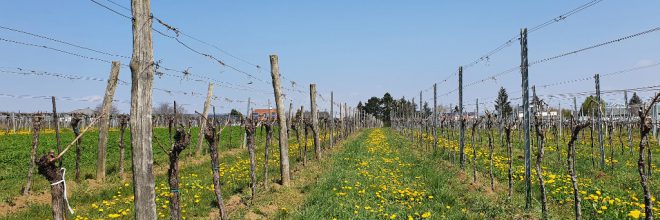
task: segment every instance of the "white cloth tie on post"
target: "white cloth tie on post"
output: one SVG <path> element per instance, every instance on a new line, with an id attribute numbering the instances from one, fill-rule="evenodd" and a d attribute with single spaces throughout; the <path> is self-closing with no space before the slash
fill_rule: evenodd
<path id="1" fill-rule="evenodd" d="M 57 185 L 61 183 L 63 184 L 64 192 L 64 199 L 69 210 L 71 214 L 74 214 L 74 212 L 70 205 L 69 204 L 67 193 L 65 178 L 66 170 L 64 167 L 61 168 L 62 172 L 62 180 L 56 182 L 51 184 L 53 186 Z"/>

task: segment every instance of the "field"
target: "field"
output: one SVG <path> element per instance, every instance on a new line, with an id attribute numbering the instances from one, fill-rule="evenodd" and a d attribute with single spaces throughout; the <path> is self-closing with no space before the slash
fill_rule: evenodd
<path id="1" fill-rule="evenodd" d="M 474 219 L 539 218 L 540 207 L 537 178 L 533 178 L 533 207 L 525 210 L 522 151 L 520 139 L 513 138 L 513 195 L 509 198 L 507 187 L 508 165 L 506 151 L 498 141 L 494 141 L 493 164 L 494 183 L 492 190 L 488 173 L 490 163 L 486 130 L 478 131 L 475 137 L 477 178 L 473 182 L 474 162 L 472 145 L 466 141 L 466 167 L 462 170 L 453 156 L 458 150 L 457 131 L 439 132 L 440 137 L 437 152 L 433 152 L 433 138 L 427 133 L 414 132 L 414 139 L 408 133 L 386 128 L 361 130 L 337 148 L 327 149 L 325 156 L 319 161 L 311 161 L 305 166 L 300 165 L 297 142 L 291 141 L 291 156 L 294 162 L 292 187 L 283 188 L 277 184 L 279 157 L 275 146 L 269 165 L 271 188 L 263 189 L 263 166 L 257 166 L 259 186 L 257 197 L 251 201 L 248 153 L 239 147 L 243 132 L 237 126 L 223 130 L 223 138 L 232 135 L 233 143 L 223 142 L 220 149 L 222 189 L 231 219 Z M 580 140 L 577 149 L 577 170 L 584 219 L 619 219 L 643 217 L 643 202 L 636 169 L 636 158 L 626 144 L 622 150 L 619 144 L 605 146 L 608 151 L 615 150 L 614 160 L 608 160 L 606 171 L 600 171 L 591 151 L 589 142 Z M 95 147 L 86 147 L 82 158 L 89 158 L 82 166 L 83 182 L 74 182 L 70 168 L 67 180 L 70 201 L 75 211 L 74 219 L 131 219 L 133 206 L 131 180 L 123 181 L 116 175 L 117 163 L 110 163 L 107 182 L 99 183 L 93 180 Z M 24 172 L 16 172 L 26 165 L 28 152 L 26 147 L 16 147 L 12 156 L 1 158 L 7 166 L 2 173 L 3 219 L 47 219 L 51 216 L 46 181 L 40 176 L 35 179 L 33 194 L 28 200 L 19 194 L 24 181 Z M 186 156 L 181 165 L 181 211 L 184 219 L 218 218 L 211 181 L 209 159 Z M 565 219 L 572 215 L 573 194 L 566 168 L 566 146 L 560 140 L 561 160 L 556 150 L 555 139 L 549 134 L 543 165 L 543 175 L 548 196 L 549 219 Z M 169 214 L 168 198 L 170 193 L 166 178 L 167 155 L 155 149 L 157 206 L 159 218 L 167 218 Z M 3 143 L 29 143 L 29 135 L 25 134 L 1 135 Z M 41 153 L 53 147 L 53 134 L 44 134 L 42 139 Z M 263 164 L 263 134 L 258 132 L 257 164 Z M 109 161 L 117 162 L 116 142 L 110 143 Z M 94 133 L 84 139 L 83 146 L 95 146 Z M 650 184 L 654 194 L 658 193 L 658 180 L 650 177 Z M 155 134 L 167 139 L 167 129 L 157 129 Z M 72 167 L 74 161 L 68 158 L 63 166 Z M 72 139 L 70 132 L 64 132 L 63 140 Z M 117 131 L 111 131 L 110 140 L 117 137 Z M 423 141 L 419 142 L 419 134 L 423 134 Z M 491 130 L 496 138 L 498 130 Z M 470 131 L 465 140 L 471 140 Z M 307 143 L 312 146 L 311 138 Z"/>

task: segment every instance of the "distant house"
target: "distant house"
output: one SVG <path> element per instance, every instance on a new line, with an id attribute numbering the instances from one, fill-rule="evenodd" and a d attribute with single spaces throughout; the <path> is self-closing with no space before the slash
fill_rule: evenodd
<path id="1" fill-rule="evenodd" d="M 534 105 L 530 105 L 530 116 L 533 117 L 531 114 L 535 113 L 537 116 L 541 116 L 543 118 L 551 118 L 558 117 L 559 112 L 555 109 L 552 109 L 540 111 L 540 112 L 535 110 Z M 518 118 L 523 118 L 524 116 L 524 111 L 523 113 L 524 108 L 521 106 L 519 106 L 518 109 Z"/>
<path id="2" fill-rule="evenodd" d="M 273 119 L 277 118 L 277 114 L 276 109 L 275 109 L 269 108 L 271 109 L 253 109 L 252 113 L 252 117 L 253 119 L 264 120 L 269 118 Z"/>
<path id="3" fill-rule="evenodd" d="M 95 110 L 92 109 L 88 107 L 88 108 L 79 109 L 69 112 L 69 114 L 80 114 L 88 116 L 91 116 L 95 114 Z"/>

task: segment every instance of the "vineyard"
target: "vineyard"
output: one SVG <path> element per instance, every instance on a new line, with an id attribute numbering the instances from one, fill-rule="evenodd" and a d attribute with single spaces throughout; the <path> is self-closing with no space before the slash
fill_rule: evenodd
<path id="1" fill-rule="evenodd" d="M 210 2 L 190 4 L 153 2 L 149 0 L 92 0 L 80 2 L 48 3 L 9 3 L 10 10 L 0 27 L 0 104 L 0 219 L 224 219 L 653 219 L 660 209 L 655 200 L 660 191 L 660 129 L 660 90 L 657 59 L 658 25 L 653 2 L 613 2 L 593 0 L 565 5 L 557 3 L 436 3 L 405 5 L 390 2 L 354 3 L 353 8 L 327 3 L 272 4 Z M 443 69 L 468 57 L 471 62 Z M 107 74 L 80 74 L 87 71 Z"/>

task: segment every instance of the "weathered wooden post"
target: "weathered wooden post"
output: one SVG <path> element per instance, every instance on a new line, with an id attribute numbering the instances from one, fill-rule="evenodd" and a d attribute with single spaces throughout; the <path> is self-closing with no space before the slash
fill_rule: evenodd
<path id="1" fill-rule="evenodd" d="M 434 99 L 433 100 L 434 105 L 433 108 L 433 121 L 432 123 L 433 129 L 432 129 L 434 141 L 433 146 L 434 155 L 435 153 L 436 155 L 438 146 L 437 126 L 437 83 L 434 83 L 433 88 Z"/>
<path id="2" fill-rule="evenodd" d="M 55 96 L 52 96 L 51 99 L 52 103 L 53 117 L 54 129 L 55 127 L 56 142 L 58 153 L 58 154 L 62 151 L 61 146 L 61 141 L 59 125 L 59 119 L 56 106 L 56 100 Z M 62 167 L 63 159 L 59 161 L 59 167 Z"/>
<path id="3" fill-rule="evenodd" d="M 264 154 L 264 187 L 267 191 L 269 188 L 269 180 L 270 182 L 268 175 L 268 164 L 270 156 L 270 147 L 272 146 L 273 128 L 273 123 L 274 119 L 272 118 L 271 109 L 271 104 L 269 99 L 268 102 L 268 108 L 269 112 L 265 122 L 263 122 L 263 128 L 265 128 L 266 132 L 266 136 Z"/>
<path id="4" fill-rule="evenodd" d="M 292 117 L 293 104 L 290 100 L 289 107 L 287 115 L 287 138 L 291 138 L 290 135 L 290 131 L 293 125 L 292 120 L 293 120 Z"/>
<path id="5" fill-rule="evenodd" d="M 111 70 L 110 75 L 108 79 L 105 93 L 103 102 L 101 108 L 101 117 L 99 123 L 99 137 L 98 142 L 97 163 L 96 178 L 101 181 L 105 179 L 106 169 L 106 165 L 107 147 L 108 137 L 109 121 L 112 107 L 112 103 L 118 79 L 120 68 L 120 61 L 113 61 L 111 65 Z"/>
<path id="6" fill-rule="evenodd" d="M 253 117 L 250 114 L 250 107 L 251 101 L 251 97 L 248 97 L 247 103 L 246 116 L 244 117 Z M 246 147 L 247 139 L 247 135 L 245 132 L 244 135 L 243 141 L 241 147 L 241 148 L 245 148 Z"/>
<path id="7" fill-rule="evenodd" d="M 521 63 L 522 85 L 523 119 L 524 139 L 524 145 L 525 179 L 526 204 L 525 206 L 526 210 L 531 208 L 531 160 L 530 137 L 530 129 L 529 100 L 528 77 L 528 68 L 527 45 L 527 29 L 525 28 L 521 30 L 520 44 L 521 46 Z"/>
<path id="8" fill-rule="evenodd" d="M 334 96 L 332 91 L 331 90 L 330 101 L 330 116 L 329 121 L 330 119 L 330 134 L 329 139 L 331 149 L 334 145 L 334 124 L 335 126 L 334 117 Z"/>
<path id="9" fill-rule="evenodd" d="M 213 83 L 209 83 L 208 88 L 206 100 L 205 100 L 203 109 L 202 116 L 200 119 L 200 131 L 198 135 L 197 143 L 195 152 L 195 156 L 198 157 L 201 155 L 202 144 L 204 139 L 204 134 L 206 123 L 203 122 L 206 121 L 211 103 L 211 100 L 213 96 L 213 89 L 214 85 Z"/>
<path id="10" fill-rule="evenodd" d="M 600 161 L 601 169 L 604 170 L 605 166 L 605 161 L 604 142 L 603 138 L 602 121 L 602 113 L 601 111 L 602 107 L 602 103 L 600 93 L 600 85 L 599 74 L 595 74 L 594 78 L 595 80 L 596 93 L 597 105 L 597 109 L 596 113 L 597 119 L 597 124 L 596 124 L 598 131 L 598 137 L 600 153 Z"/>
<path id="11" fill-rule="evenodd" d="M 134 203 L 135 219 L 156 219 L 155 190 L 153 166 L 152 137 L 152 87 L 154 71 L 152 36 L 152 20 L 150 8 L 150 0 L 131 0 L 132 9 L 133 51 L 130 67 L 132 73 L 130 122 L 131 128 L 131 133 L 133 173 L 133 186 L 135 199 Z"/>
<path id="12" fill-rule="evenodd" d="M 127 116 L 126 116 L 121 115 L 119 119 L 120 119 L 120 129 L 119 148 L 119 152 L 120 156 L 119 161 L 119 175 L 122 181 L 125 181 L 124 164 L 125 153 L 124 134 L 128 123 L 128 119 Z"/>
<path id="13" fill-rule="evenodd" d="M 314 145 L 315 157 L 318 161 L 321 157 L 321 153 L 320 142 L 319 138 L 318 115 L 316 101 L 317 92 L 316 88 L 316 84 L 310 84 L 310 95 L 311 113 L 312 129 Z"/>
<path id="14" fill-rule="evenodd" d="M 279 132 L 280 158 L 281 185 L 288 186 L 290 181 L 289 154 L 289 150 L 287 133 L 286 129 L 282 129 L 287 127 L 286 118 L 284 114 L 284 107 L 281 90 L 280 77 L 278 59 L 277 55 L 270 55 L 271 67 L 271 74 L 277 111 L 278 122 L 280 127 Z"/>
<path id="15" fill-rule="evenodd" d="M 465 163 L 464 141 L 465 129 L 465 122 L 463 114 L 463 74 L 462 67 L 463 66 L 459 67 L 459 89 L 458 87 L 459 95 L 459 120 L 460 126 L 459 147 L 459 157 L 460 165 L 461 169 L 464 169 Z"/>

